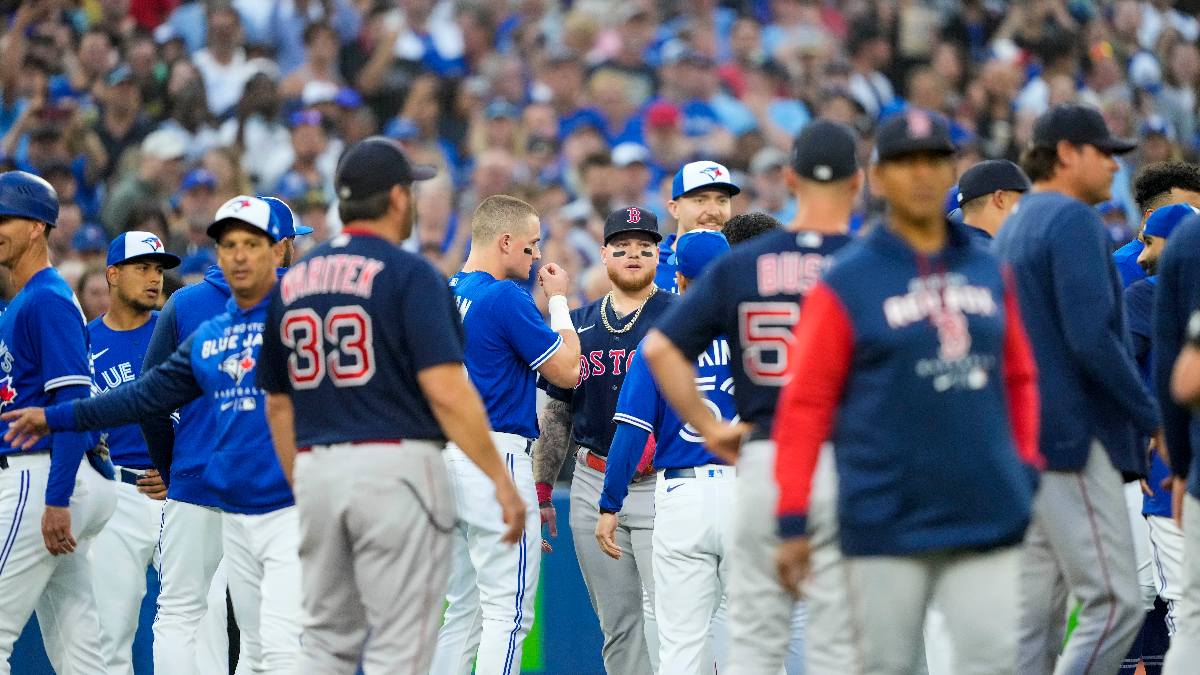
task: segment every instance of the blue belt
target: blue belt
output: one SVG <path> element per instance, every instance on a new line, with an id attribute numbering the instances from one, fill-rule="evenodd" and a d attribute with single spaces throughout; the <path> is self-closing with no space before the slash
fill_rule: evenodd
<path id="1" fill-rule="evenodd" d="M 145 477 L 145 470 L 139 471 L 128 469 L 121 467 L 118 471 L 119 480 L 124 483 L 132 485 L 136 487 L 138 480 Z"/>
<path id="2" fill-rule="evenodd" d="M 685 468 L 668 469 L 664 470 L 664 477 L 667 479 L 690 478 L 695 478 L 696 476 L 695 468 L 689 467 Z"/>

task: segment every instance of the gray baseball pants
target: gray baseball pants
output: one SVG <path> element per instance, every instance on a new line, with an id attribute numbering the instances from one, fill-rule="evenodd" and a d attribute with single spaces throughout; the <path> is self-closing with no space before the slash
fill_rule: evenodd
<path id="1" fill-rule="evenodd" d="M 1126 509 L 1121 476 L 1113 466 L 1103 445 L 1094 440 L 1086 466 L 1077 471 L 1044 471 L 1033 509 L 1033 517 L 1022 552 L 1021 585 L 1020 672 L 1024 675 L 1107 675 L 1118 671 L 1144 619 L 1129 517 Z M 1064 651 L 1068 593 L 1081 603 L 1077 625 Z"/>
<path id="2" fill-rule="evenodd" d="M 606 671 L 610 675 L 651 675 L 656 671 L 658 647 L 657 627 L 653 622 L 653 606 L 654 596 L 653 567 L 654 479 L 631 484 L 618 519 L 615 539 L 622 552 L 621 560 L 612 559 L 600 549 L 594 533 L 599 519 L 599 500 L 603 488 L 604 474 L 591 468 L 583 461 L 577 461 L 573 476 L 569 521 L 578 562 L 604 637 L 602 653 Z"/>
<path id="3" fill-rule="evenodd" d="M 1183 562 L 1183 572 L 1184 586 L 1177 613 L 1176 633 L 1172 636 L 1170 649 L 1167 654 L 1163 670 L 1163 675 L 1193 675 L 1200 666 L 1200 501 L 1189 494 L 1184 497 L 1183 514 L 1183 530 L 1185 538 Z"/>

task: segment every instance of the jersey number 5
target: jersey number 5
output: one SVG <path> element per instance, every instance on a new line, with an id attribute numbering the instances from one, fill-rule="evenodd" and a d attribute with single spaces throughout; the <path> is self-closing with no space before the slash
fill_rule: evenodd
<path id="1" fill-rule="evenodd" d="M 312 308 L 293 309 L 284 314 L 280 327 L 282 344 L 293 351 L 288 358 L 289 379 L 296 390 L 314 389 L 323 381 L 327 370 L 335 387 L 348 387 L 361 386 L 370 381 L 376 370 L 371 317 L 358 305 L 331 307 L 323 321 Z M 334 346 L 327 354 L 324 350 L 324 339 Z"/>
<path id="2" fill-rule="evenodd" d="M 787 382 L 787 368 L 788 350 L 793 338 L 792 331 L 799 318 L 800 309 L 798 304 L 793 302 L 744 302 L 739 305 L 739 330 L 743 355 L 743 367 L 750 381 L 760 386 L 781 386 Z"/>

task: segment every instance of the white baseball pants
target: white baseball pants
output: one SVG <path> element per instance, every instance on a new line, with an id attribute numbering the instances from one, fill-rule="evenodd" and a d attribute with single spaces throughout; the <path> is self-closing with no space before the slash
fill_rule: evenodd
<path id="1" fill-rule="evenodd" d="M 518 545 L 503 544 L 500 539 L 507 531 L 500 505 L 496 500 L 494 483 L 456 446 L 449 444 L 443 456 L 455 496 L 458 518 L 447 595 L 448 606 L 438 640 L 430 675 L 471 675 L 473 662 L 476 675 L 515 675 L 520 673 L 523 641 L 532 627 L 541 561 L 540 516 L 530 453 L 533 440 L 512 434 L 492 432 L 491 436 L 526 506 L 525 534 Z"/>
<path id="2" fill-rule="evenodd" d="M 722 599 L 728 568 L 727 550 L 732 549 L 734 503 L 736 498 L 734 467 L 718 465 L 707 465 L 694 468 L 695 477 L 666 479 L 663 471 L 658 472 L 654 497 L 655 519 L 653 534 L 653 568 L 655 587 L 655 615 L 658 628 L 660 656 L 659 675 L 697 675 L 714 673 L 714 658 L 709 636 L 713 616 Z"/>
<path id="3" fill-rule="evenodd" d="M 299 515 L 294 505 L 263 514 L 225 513 L 223 517 L 223 540 L 230 595 L 242 637 L 240 660 L 247 662 L 252 673 L 270 675 L 291 675 L 300 649 L 301 621 L 301 583 Z"/>
<path id="4" fill-rule="evenodd" d="M 56 672 L 66 675 L 102 675 L 107 672 L 101 655 L 99 625 L 92 582 L 92 564 L 88 555 L 91 544 L 115 509 L 116 498 L 111 482 L 99 475 L 84 458 L 79 467 L 70 503 L 72 533 L 78 544 L 73 553 L 53 557 L 46 548 L 41 527 L 45 506 L 45 493 L 50 472 L 50 453 L 8 456 L 9 469 L 0 470 L 0 531 L 6 535 L 0 553 L 0 675 L 9 675 L 12 646 L 36 610 L 47 655 Z"/>
<path id="5" fill-rule="evenodd" d="M 1184 497 L 1183 512 L 1183 531 L 1185 536 L 1183 578 L 1184 586 L 1177 614 L 1176 633 L 1172 636 L 1170 648 L 1164 662 L 1163 675 L 1194 675 L 1200 662 L 1200 501 L 1189 494 Z"/>
<path id="6" fill-rule="evenodd" d="M 1142 514 L 1144 498 L 1139 481 L 1124 483 L 1124 494 L 1131 526 L 1137 575 L 1141 596 L 1142 605 L 1145 612 L 1153 611 L 1157 592 L 1155 582 L 1154 565 L 1150 535 L 1146 519 Z"/>
<path id="7" fill-rule="evenodd" d="M 296 675 L 354 675 L 361 659 L 365 675 L 426 674 L 432 661 L 446 585 L 455 507 L 439 444 L 408 440 L 398 443 L 343 444 L 317 447 L 296 457 L 294 491 L 300 516 L 304 614 L 303 648 L 295 668 Z"/>
<path id="8" fill-rule="evenodd" d="M 169 499 L 163 504 L 159 548 L 160 593 L 154 627 L 153 655 L 155 672 L 177 675 L 225 675 L 229 672 L 228 619 L 226 608 L 226 565 L 222 564 L 222 512 L 217 509 Z"/>
<path id="9" fill-rule="evenodd" d="M 1177 613 L 1184 589 L 1184 553 L 1185 541 L 1184 534 L 1173 519 L 1160 516 L 1148 515 L 1145 519 L 1148 527 L 1154 565 L 1153 570 L 1157 593 L 1167 605 L 1166 623 L 1169 634 L 1173 637 L 1176 632 Z"/>
<path id="10" fill-rule="evenodd" d="M 1086 467 L 1077 471 L 1044 471 L 1023 550 L 1021 569 L 1021 592 L 1020 672 L 1024 675 L 1085 675 L 1116 672 L 1121 666 L 1145 618 L 1140 595 L 1129 515 L 1126 508 L 1121 477 L 1098 440 L 1093 442 Z M 1064 650 L 1068 592 L 1081 603 L 1077 625 Z"/>

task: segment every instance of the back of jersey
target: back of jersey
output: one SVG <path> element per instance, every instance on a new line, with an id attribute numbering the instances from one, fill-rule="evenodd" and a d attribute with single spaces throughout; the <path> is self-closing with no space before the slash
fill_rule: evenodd
<path id="1" fill-rule="evenodd" d="M 297 447 L 340 443 L 413 439 L 441 440 L 445 438 L 418 384 L 417 373 L 432 366 L 463 361 L 463 337 L 460 319 L 446 280 L 427 261 L 367 232 L 349 230 L 312 250 L 284 275 L 269 307 L 256 384 L 269 393 L 289 393 L 293 401 Z"/>

